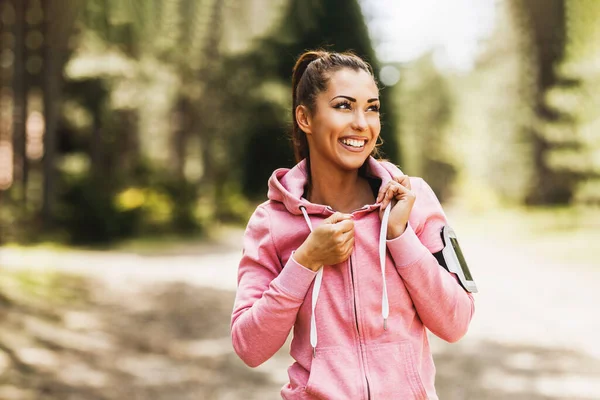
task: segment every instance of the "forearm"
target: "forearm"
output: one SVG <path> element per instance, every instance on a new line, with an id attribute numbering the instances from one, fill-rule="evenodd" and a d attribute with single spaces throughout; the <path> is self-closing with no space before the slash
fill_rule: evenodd
<path id="1" fill-rule="evenodd" d="M 453 342 L 458 340 L 466 333 L 474 311 L 474 304 L 473 297 L 460 286 L 454 275 L 448 272 L 439 265 L 436 259 L 431 253 L 420 241 L 410 226 L 401 236 L 388 242 L 388 246 L 399 272 L 412 299 L 418 314 L 425 326 L 435 334 L 446 341 Z"/>
<path id="2" fill-rule="evenodd" d="M 280 274 L 269 283 L 267 289 L 261 294 L 256 286 L 253 286 L 242 277 L 232 317 L 231 329 L 233 346 L 236 352 L 245 363 L 252 367 L 258 366 L 275 354 L 285 342 L 289 333 L 295 322 L 298 311 L 314 277 L 315 273 L 300 265 L 291 257 Z"/>

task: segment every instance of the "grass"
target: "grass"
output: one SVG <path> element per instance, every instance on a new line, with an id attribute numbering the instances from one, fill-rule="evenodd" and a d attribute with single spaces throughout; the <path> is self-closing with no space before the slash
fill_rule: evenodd
<path id="1" fill-rule="evenodd" d="M 28 270 L 21 270 L 13 271 L 0 269 L 0 292 L 7 294 L 9 298 L 17 299 L 21 302 L 32 304 L 56 304 L 61 305 L 65 304 L 74 305 L 86 304 L 89 300 L 87 287 L 85 278 L 79 276 L 52 271 Z"/>
<path id="2" fill-rule="evenodd" d="M 47 241 L 32 243 L 24 243 L 8 242 L 1 247 L 22 250 L 40 250 L 49 251 L 53 253 L 63 253 L 77 251 L 114 251 L 148 255 L 170 253 L 175 253 L 179 250 L 184 250 L 199 247 L 207 247 L 228 241 L 222 239 L 234 231 L 238 231 L 244 227 L 237 225 L 215 223 L 210 230 L 201 233 L 181 234 L 168 233 L 160 234 L 149 234 L 131 238 L 116 241 L 109 244 L 102 244 L 80 245 L 74 246 L 62 241 Z"/>
<path id="3" fill-rule="evenodd" d="M 95 244 L 76 246 L 70 245 L 64 242 L 57 242 L 47 241 L 27 244 L 23 244 L 12 242 L 7 243 L 3 246 L 7 248 L 49 250 L 55 252 L 67 252 L 75 250 L 101 251 L 108 250 L 143 252 L 149 252 L 163 249 L 167 249 L 189 243 L 205 240 L 202 236 L 196 235 L 186 235 L 166 234 L 164 235 L 148 235 L 122 240 L 109 244 Z"/>

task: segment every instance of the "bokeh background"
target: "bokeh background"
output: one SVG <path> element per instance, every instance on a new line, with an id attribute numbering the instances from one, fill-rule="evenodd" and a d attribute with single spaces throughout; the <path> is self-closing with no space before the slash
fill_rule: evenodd
<path id="1" fill-rule="evenodd" d="M 600 291 L 600 0 L 421 0 L 0 0 L 0 399 L 277 399 L 290 361 L 286 347 L 258 369 L 249 369 L 233 353 L 228 335 L 244 226 L 256 205 L 266 199 L 266 182 L 273 169 L 294 165 L 288 138 L 291 117 L 290 73 L 296 57 L 306 49 L 352 50 L 373 64 L 381 87 L 384 154 L 407 174 L 424 177 L 437 193 L 458 235 L 481 292 L 476 297 L 476 314 L 467 337 L 452 346 L 431 336 L 437 368 L 437 387 L 441 399 L 477 399 L 568 400 L 600 399 L 600 320 L 597 309 Z"/>

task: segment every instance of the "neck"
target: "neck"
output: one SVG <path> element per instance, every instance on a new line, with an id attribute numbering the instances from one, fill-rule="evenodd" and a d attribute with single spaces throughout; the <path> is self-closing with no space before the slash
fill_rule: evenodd
<path id="1" fill-rule="evenodd" d="M 311 160 L 310 170 L 311 178 L 311 185 L 308 195 L 308 199 L 311 203 L 328 205 L 336 211 L 346 213 L 350 213 L 355 210 L 366 204 L 374 202 L 374 198 L 367 180 L 359 175 L 358 170 L 343 170 L 329 166 L 321 165 Z"/>

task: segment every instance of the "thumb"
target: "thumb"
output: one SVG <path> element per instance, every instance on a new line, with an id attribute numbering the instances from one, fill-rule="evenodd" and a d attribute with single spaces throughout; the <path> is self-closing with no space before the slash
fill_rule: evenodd
<path id="1" fill-rule="evenodd" d="M 350 219 L 352 218 L 352 214 L 344 214 L 340 212 L 336 212 L 322 222 L 328 224 L 335 224 L 341 221 Z"/>

